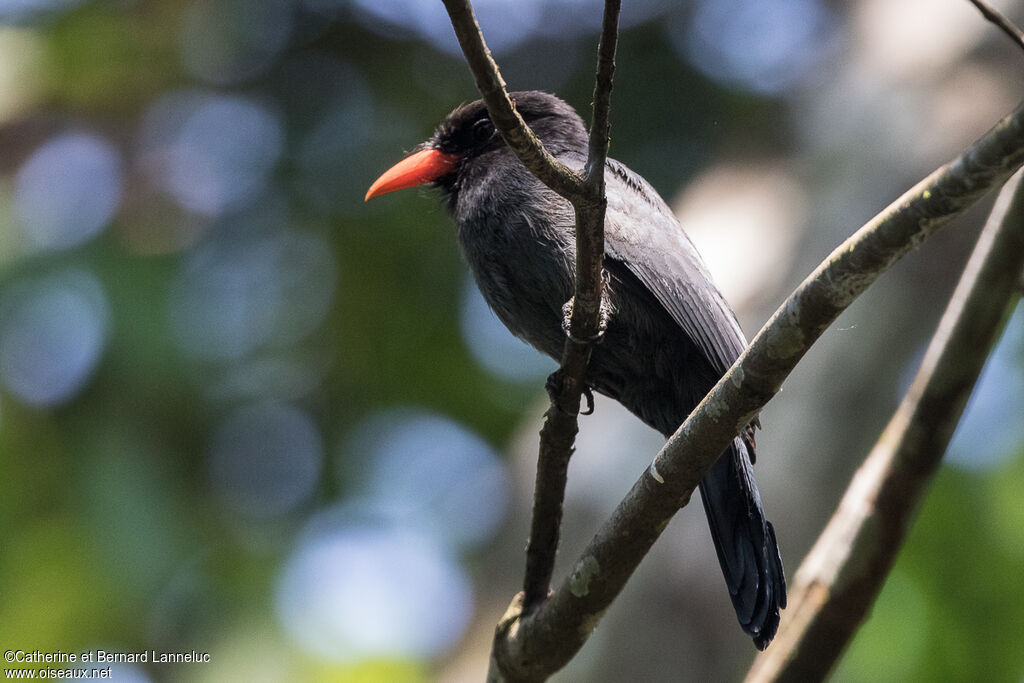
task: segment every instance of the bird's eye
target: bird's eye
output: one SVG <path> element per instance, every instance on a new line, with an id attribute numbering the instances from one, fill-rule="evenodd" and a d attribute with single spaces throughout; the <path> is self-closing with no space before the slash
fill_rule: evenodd
<path id="1" fill-rule="evenodd" d="M 487 142 L 493 135 L 495 131 L 492 124 L 489 119 L 481 119 L 474 124 L 472 130 L 474 140 L 479 143 Z"/>

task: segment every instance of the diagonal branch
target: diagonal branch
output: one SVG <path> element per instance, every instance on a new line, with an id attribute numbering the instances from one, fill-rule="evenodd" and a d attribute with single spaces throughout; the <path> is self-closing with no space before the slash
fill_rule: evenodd
<path id="1" fill-rule="evenodd" d="M 1016 284 L 1024 265 L 1024 186 L 1019 175 L 1003 189 L 933 339 L 914 381 L 883 434 L 849 486 L 836 513 L 797 572 L 790 609 L 772 649 L 758 656 L 746 680 L 750 682 L 823 680 L 857 630 L 882 587 L 902 545 L 916 509 L 938 467 L 964 407 L 987 358 L 1020 295 Z"/>
<path id="2" fill-rule="evenodd" d="M 728 372 L 675 433 L 576 561 L 570 575 L 536 610 L 523 616 L 518 595 L 499 625 L 495 646 L 504 668 L 524 680 L 541 680 L 566 664 L 579 649 L 676 511 L 686 504 L 700 480 L 734 436 L 779 390 L 784 380 L 818 337 L 879 275 L 1024 164 L 1024 107 L 1019 107 L 954 160 L 931 174 L 839 246 L 786 300 Z"/>
<path id="3" fill-rule="evenodd" d="M 980 12 L 984 18 L 995 25 L 1014 41 L 1019 47 L 1024 48 L 1024 32 L 1005 16 L 996 9 L 983 0 L 969 0 Z"/>

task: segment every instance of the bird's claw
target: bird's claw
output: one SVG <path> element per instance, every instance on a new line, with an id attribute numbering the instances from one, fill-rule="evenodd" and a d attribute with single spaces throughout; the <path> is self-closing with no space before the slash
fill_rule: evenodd
<path id="1" fill-rule="evenodd" d="M 562 328 L 568 339 L 578 344 L 593 344 L 600 343 L 603 339 L 608 326 L 611 315 L 611 308 L 606 288 L 602 292 L 601 303 L 599 307 L 598 328 L 594 334 L 586 337 L 579 337 L 573 334 L 571 327 L 572 314 L 575 297 L 566 302 L 563 306 Z"/>
<path id="2" fill-rule="evenodd" d="M 589 386 L 584 385 L 582 389 L 582 394 L 586 401 L 586 407 L 583 411 L 572 412 L 563 407 L 560 399 L 563 379 L 562 370 L 559 369 L 549 375 L 545 383 L 545 387 L 552 405 L 556 407 L 561 412 L 572 417 L 576 417 L 580 415 L 589 415 L 593 414 L 595 409 L 593 392 Z"/>
<path id="3" fill-rule="evenodd" d="M 586 400 L 586 409 L 580 412 L 580 415 L 590 415 L 594 413 L 594 398 L 593 393 L 590 387 L 585 385 L 583 388 L 583 395 Z"/>

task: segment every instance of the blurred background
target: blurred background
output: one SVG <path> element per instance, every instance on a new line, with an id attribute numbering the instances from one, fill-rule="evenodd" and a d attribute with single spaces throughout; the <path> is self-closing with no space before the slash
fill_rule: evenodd
<path id="1" fill-rule="evenodd" d="M 452 225 L 432 190 L 406 191 L 363 204 L 368 184 L 423 139 L 452 107 L 477 96 L 440 3 L 421 0 L 0 0 L 0 646 L 4 649 L 210 652 L 210 664 L 115 665 L 121 681 L 482 681 L 493 627 L 520 584 L 545 376 L 554 365 L 505 332 L 477 293 L 458 252 Z M 612 154 L 648 178 L 678 212 L 751 336 L 802 278 L 842 239 L 1015 106 L 1024 85 L 1023 54 L 963 0 L 693 0 L 624 2 L 612 116 Z M 904 551 L 870 619 L 834 674 L 835 681 L 1024 681 L 1024 307 L 1020 308 L 990 362 Z M 757 477 L 791 577 L 907 387 L 991 203 L 989 198 L 887 274 L 823 337 L 763 414 Z M 560 681 L 737 680 L 756 653 L 736 623 L 699 505 L 682 510 Z M 592 0 L 478 0 L 478 16 L 511 88 L 553 90 L 587 115 L 600 4 Z M 598 400 L 596 417 L 585 418 L 570 478 L 560 575 L 661 446 L 661 438 L 612 402 Z M 1021 23 L 1024 2 L 1000 0 L 998 7 Z"/>

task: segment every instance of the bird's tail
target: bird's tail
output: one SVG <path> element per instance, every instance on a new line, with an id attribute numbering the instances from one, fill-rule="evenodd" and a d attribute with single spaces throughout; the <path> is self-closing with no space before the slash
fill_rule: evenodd
<path id="1" fill-rule="evenodd" d="M 786 587 L 781 558 L 772 525 L 766 520 L 755 481 L 747 444 L 740 438 L 736 438 L 731 446 L 719 459 L 700 484 L 701 495 L 721 567 L 741 626 L 752 638 L 758 649 L 763 650 L 775 636 L 780 621 L 779 610 L 786 606 Z"/>

